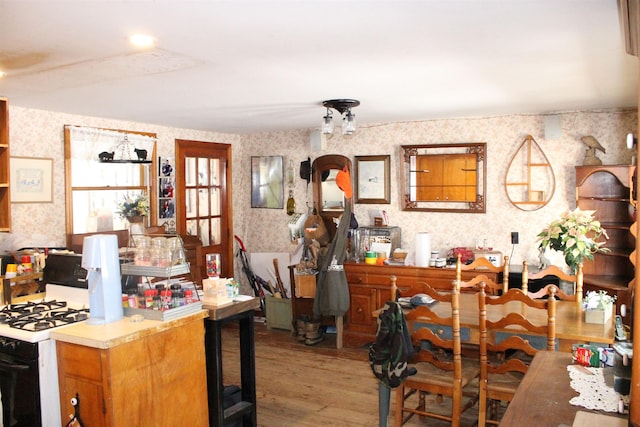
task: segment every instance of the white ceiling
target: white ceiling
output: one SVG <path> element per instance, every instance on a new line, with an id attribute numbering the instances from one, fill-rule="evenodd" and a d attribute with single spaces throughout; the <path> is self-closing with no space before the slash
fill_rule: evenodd
<path id="1" fill-rule="evenodd" d="M 637 106 L 638 60 L 625 53 L 615 0 L 428 0 L 334 1 L 320 0 L 244 1 L 132 0 L 110 1 L 86 0 L 0 0 L 0 68 L 8 74 L 0 83 L 0 93 L 15 106 L 205 130 L 238 133 L 318 127 L 325 111 L 320 102 L 335 98 L 355 98 L 362 102 L 354 111 L 359 124 L 521 113 L 548 113 L 570 110 Z M 155 35 L 158 45 L 151 51 L 139 51 L 128 45 L 127 37 L 138 31 Z"/>

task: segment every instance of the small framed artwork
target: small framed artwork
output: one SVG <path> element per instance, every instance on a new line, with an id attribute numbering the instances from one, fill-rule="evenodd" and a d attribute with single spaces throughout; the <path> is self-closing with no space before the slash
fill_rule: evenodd
<path id="1" fill-rule="evenodd" d="M 53 158 L 10 157 L 10 177 L 11 199 L 11 203 L 52 203 L 53 181 L 52 183 L 53 162 Z"/>
<path id="2" fill-rule="evenodd" d="M 390 155 L 379 155 L 377 156 L 355 156 L 355 170 L 356 174 L 355 187 L 355 203 L 364 204 L 390 204 Z"/>
<path id="3" fill-rule="evenodd" d="M 284 175 L 283 156 L 251 156 L 251 208 L 259 208 L 284 209 L 284 184 L 283 179 Z"/>

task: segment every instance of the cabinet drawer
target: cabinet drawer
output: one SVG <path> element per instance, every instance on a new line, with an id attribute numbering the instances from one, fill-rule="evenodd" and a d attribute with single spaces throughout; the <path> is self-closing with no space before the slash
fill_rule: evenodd
<path id="1" fill-rule="evenodd" d="M 375 319 L 371 316 L 374 310 L 373 296 L 364 294 L 351 294 L 350 298 L 349 319 L 349 324 L 351 325 L 370 326 L 375 323 Z"/>
<path id="2" fill-rule="evenodd" d="M 346 275 L 347 281 L 350 284 L 364 284 L 368 283 L 367 280 L 367 275 L 366 273 L 358 272 L 352 272 L 346 271 Z"/>
<path id="3" fill-rule="evenodd" d="M 92 348 L 69 343 L 56 342 L 59 363 L 65 367 L 67 371 L 73 373 L 67 375 L 77 378 L 98 382 L 102 380 L 101 363 L 101 358 L 99 350 Z"/>
<path id="4" fill-rule="evenodd" d="M 423 327 L 427 328 L 437 335 L 443 339 L 451 340 L 453 338 L 452 327 L 444 325 L 415 322 L 414 325 L 414 329 L 417 329 Z M 460 327 L 460 337 L 462 342 L 470 342 L 470 329 L 466 327 Z"/>

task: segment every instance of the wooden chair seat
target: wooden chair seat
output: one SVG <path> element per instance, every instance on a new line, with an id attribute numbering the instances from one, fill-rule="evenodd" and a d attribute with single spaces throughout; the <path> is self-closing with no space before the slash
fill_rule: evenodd
<path id="1" fill-rule="evenodd" d="M 405 380 L 405 387 L 412 387 L 412 383 L 423 383 L 427 381 L 435 385 L 439 385 L 443 387 L 450 387 L 454 380 L 454 375 L 453 371 L 444 371 L 435 367 L 429 363 L 417 363 L 410 365 L 417 369 L 417 373 Z M 479 376 L 480 372 L 479 360 L 470 358 L 462 357 L 462 369 L 461 384 L 463 388 L 475 378 Z"/>
<path id="2" fill-rule="evenodd" d="M 505 397 L 497 400 L 506 400 L 506 396 L 512 397 L 523 378 L 524 374 L 517 372 L 505 372 L 507 373 L 500 374 L 492 373 L 488 374 L 487 390 L 493 397 L 499 396 L 498 393 L 502 393 Z"/>

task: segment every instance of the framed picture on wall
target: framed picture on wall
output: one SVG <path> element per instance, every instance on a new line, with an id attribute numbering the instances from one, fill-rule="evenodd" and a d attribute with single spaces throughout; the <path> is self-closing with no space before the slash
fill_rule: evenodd
<path id="1" fill-rule="evenodd" d="M 261 208 L 284 209 L 284 186 L 283 179 L 284 175 L 283 156 L 251 156 L 251 208 Z"/>
<path id="2" fill-rule="evenodd" d="M 375 156 L 355 156 L 355 203 L 364 204 L 390 204 L 390 155 L 379 155 Z"/>
<path id="3" fill-rule="evenodd" d="M 175 193 L 175 175 L 174 170 L 175 158 L 159 157 L 158 162 L 158 225 L 164 226 L 167 231 L 172 232 L 176 231 Z"/>
<path id="4" fill-rule="evenodd" d="M 11 203 L 52 203 L 53 178 L 53 158 L 10 157 L 10 173 Z"/>

